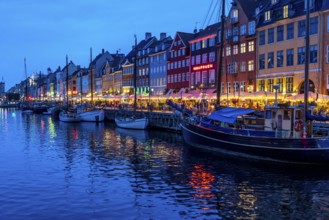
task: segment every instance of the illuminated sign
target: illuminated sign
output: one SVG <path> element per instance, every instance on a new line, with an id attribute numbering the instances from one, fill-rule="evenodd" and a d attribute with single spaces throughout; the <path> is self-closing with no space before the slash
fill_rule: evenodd
<path id="1" fill-rule="evenodd" d="M 213 68 L 213 64 L 209 64 L 205 65 L 197 66 L 193 67 L 193 71 L 197 71 L 201 70 L 212 69 Z"/>

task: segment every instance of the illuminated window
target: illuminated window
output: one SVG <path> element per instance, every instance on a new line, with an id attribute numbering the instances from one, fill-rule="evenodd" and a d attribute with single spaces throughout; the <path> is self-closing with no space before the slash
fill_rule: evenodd
<path id="1" fill-rule="evenodd" d="M 249 43 L 248 41 L 248 50 L 249 52 L 253 52 L 254 50 L 254 41 L 250 41 Z"/>
<path id="2" fill-rule="evenodd" d="M 286 92 L 288 93 L 292 93 L 293 91 L 293 77 L 287 77 L 286 80 Z"/>
<path id="3" fill-rule="evenodd" d="M 202 48 L 206 48 L 207 46 L 207 39 L 206 39 L 202 41 Z"/>
<path id="4" fill-rule="evenodd" d="M 240 51 L 241 53 L 245 53 L 246 51 L 246 43 L 242 43 L 240 46 Z"/>
<path id="5" fill-rule="evenodd" d="M 265 21 L 266 22 L 267 22 L 271 20 L 271 15 L 270 11 L 266 11 L 265 14 L 265 19 L 264 17 Z"/>
<path id="6" fill-rule="evenodd" d="M 288 4 L 287 6 L 286 4 L 283 8 L 283 18 L 288 18 L 289 12 L 288 14 L 289 10 Z"/>
<path id="7" fill-rule="evenodd" d="M 226 56 L 230 56 L 231 54 L 231 47 L 229 46 L 227 47 L 226 48 Z"/>
<path id="8" fill-rule="evenodd" d="M 249 60 L 248 63 L 248 71 L 254 71 L 254 60 Z"/>

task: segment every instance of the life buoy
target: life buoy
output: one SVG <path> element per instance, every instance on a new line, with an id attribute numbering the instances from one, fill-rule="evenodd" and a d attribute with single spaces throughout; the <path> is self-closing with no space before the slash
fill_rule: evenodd
<path id="1" fill-rule="evenodd" d="M 298 132 L 302 130 L 303 128 L 303 122 L 301 120 L 297 120 L 296 122 L 295 120 L 294 129 L 297 133 Z"/>

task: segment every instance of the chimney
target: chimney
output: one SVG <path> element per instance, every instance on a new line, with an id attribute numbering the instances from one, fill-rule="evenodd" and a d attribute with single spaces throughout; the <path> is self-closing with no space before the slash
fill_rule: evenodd
<path id="1" fill-rule="evenodd" d="M 104 54 L 104 49 L 102 49 L 102 54 Z"/>
<path id="2" fill-rule="evenodd" d="M 153 35 L 149 32 L 146 32 L 145 35 L 145 40 L 147 40 L 151 38 L 152 36 Z"/>
<path id="3" fill-rule="evenodd" d="M 160 32 L 160 41 L 164 40 L 166 37 L 166 33 L 162 32 L 161 34 Z"/>

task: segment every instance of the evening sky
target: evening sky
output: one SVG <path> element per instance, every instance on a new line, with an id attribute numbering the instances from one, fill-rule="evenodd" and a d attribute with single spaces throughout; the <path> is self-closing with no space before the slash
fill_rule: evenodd
<path id="1" fill-rule="evenodd" d="M 54 71 L 59 65 L 62 69 L 65 64 L 66 54 L 77 66 L 88 67 L 90 58 L 90 48 L 92 48 L 94 57 L 104 49 L 112 53 L 120 52 L 126 54 L 130 51 L 134 42 L 134 33 L 140 42 L 145 36 L 145 32 L 150 32 L 158 38 L 162 31 L 173 37 L 179 31 L 192 33 L 196 26 L 199 29 L 218 21 L 218 11 L 215 7 L 215 0 L 168 0 L 164 1 L 150 0 L 33 0 L 0 0 L 0 28 L 1 32 L 0 39 L 0 49 L 2 54 L 0 61 L 0 80 L 4 80 L 6 84 L 6 90 L 25 79 L 24 58 L 26 58 L 27 76 L 41 72 L 46 74 L 48 66 Z"/>

